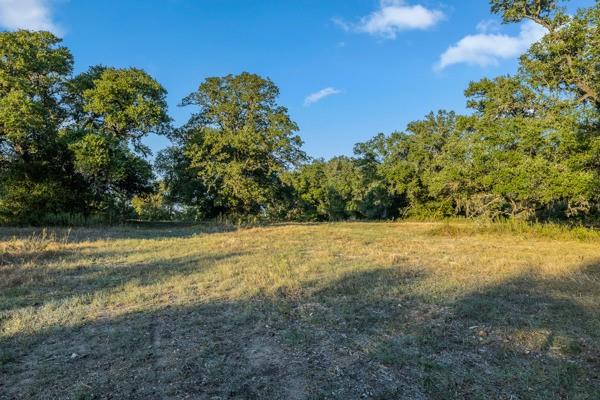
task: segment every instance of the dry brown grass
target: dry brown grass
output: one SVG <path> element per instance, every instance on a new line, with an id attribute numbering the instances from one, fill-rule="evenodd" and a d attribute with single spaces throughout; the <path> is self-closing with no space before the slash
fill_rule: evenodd
<path id="1" fill-rule="evenodd" d="M 600 389 L 600 242 L 587 235 L 585 240 L 553 239 L 543 235 L 509 235 L 459 223 L 339 223 L 273 226 L 221 232 L 199 228 L 76 230 L 41 234 L 17 230 L 0 232 L 7 239 L 0 242 L 0 398 L 263 398 L 570 398 L 593 399 Z"/>

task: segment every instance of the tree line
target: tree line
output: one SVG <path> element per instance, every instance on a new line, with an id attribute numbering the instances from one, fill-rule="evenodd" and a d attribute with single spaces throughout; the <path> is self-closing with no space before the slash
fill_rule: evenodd
<path id="1" fill-rule="evenodd" d="M 546 28 L 546 35 L 521 56 L 517 73 L 471 83 L 465 91 L 469 115 L 441 110 L 409 124 L 404 131 L 378 135 L 354 146 L 354 156 L 339 156 L 329 160 L 311 159 L 303 152 L 297 126 L 277 100 L 280 91 L 271 80 L 249 73 L 208 78 L 180 104 L 196 110 L 183 126 L 174 128 L 167 111 L 165 88 L 142 69 L 95 66 L 73 77 L 73 56 L 50 32 L 0 32 L 0 223 L 65 223 L 94 220 L 109 222 L 131 218 L 204 220 L 221 216 L 295 220 L 387 219 L 409 216 L 446 217 L 450 216 L 594 221 L 600 213 L 600 32 L 598 27 L 600 1 L 569 16 L 554 0 L 491 0 L 491 9 L 508 23 L 530 20 Z M 167 136 L 173 145 L 157 154 L 153 164 L 149 161 L 150 151 L 142 142 L 151 133 Z"/>

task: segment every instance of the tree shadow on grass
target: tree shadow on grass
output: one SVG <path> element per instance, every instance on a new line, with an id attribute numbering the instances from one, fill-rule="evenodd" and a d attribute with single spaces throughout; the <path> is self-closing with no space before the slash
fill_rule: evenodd
<path id="1" fill-rule="evenodd" d="M 391 337 L 379 343 L 372 355 L 391 367 L 411 370 L 422 377 L 420 384 L 424 392 L 433 399 L 462 398 L 574 399 L 594 399 L 600 391 L 600 264 L 583 265 L 577 275 L 555 278 L 549 278 L 526 272 L 515 278 L 458 299 L 436 317 L 427 318 L 420 323 L 411 324 L 400 334 L 393 330 Z"/>
<path id="2" fill-rule="evenodd" d="M 387 309 L 398 299 L 384 291 L 364 288 L 364 284 L 400 286 L 418 277 L 389 269 L 380 269 L 364 274 L 354 274 L 331 284 L 317 287 L 314 294 L 297 295 L 283 289 L 273 296 L 261 295 L 242 300 L 209 302 L 182 307 L 166 307 L 159 310 L 140 312 L 71 327 L 56 326 L 30 336 L 16 336 L 1 340 L 0 345 L 8 354 L 0 384 L 0 393 L 5 392 L 9 398 L 49 397 L 118 398 L 224 398 L 255 399 L 270 398 L 293 399 L 313 398 L 312 393 L 356 396 L 375 384 L 379 373 L 376 365 L 369 365 L 365 357 L 351 350 L 352 340 L 345 332 L 362 333 L 367 325 L 378 326 L 402 314 L 399 308 Z M 357 293 L 365 289 L 369 296 L 358 302 Z M 356 375 L 339 376 L 339 367 Z M 342 312 L 336 316 L 340 325 L 328 318 L 338 311 Z M 314 281 L 306 286 L 319 285 Z"/>
<path id="3" fill-rule="evenodd" d="M 414 288 L 428 278 L 424 271 L 412 268 L 381 268 L 346 274 L 336 280 L 307 282 L 299 291 L 282 288 L 273 294 L 228 301 L 214 301 L 140 312 L 71 327 L 56 327 L 31 335 L 0 339 L 5 359 L 0 365 L 0 398 L 87 398 L 310 399 L 314 398 L 445 399 L 511 398 L 532 399 L 593 399 L 598 392 L 599 315 L 598 303 L 578 301 L 578 294 L 598 299 L 600 288 L 598 265 L 583 266 L 577 281 L 543 278 L 530 273 L 451 302 L 422 296 Z M 563 348 L 555 343 L 558 337 L 567 345 Z"/>

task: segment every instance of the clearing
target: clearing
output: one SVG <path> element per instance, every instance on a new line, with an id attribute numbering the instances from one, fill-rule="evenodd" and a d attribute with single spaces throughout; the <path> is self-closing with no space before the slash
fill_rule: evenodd
<path id="1" fill-rule="evenodd" d="M 600 239 L 581 240 L 512 234 L 474 229 L 475 223 L 398 223 L 293 224 L 234 229 L 203 227 L 116 228 L 60 230 L 0 229 L 0 398 L 149 399 L 359 399 L 597 399 L 600 392 Z"/>

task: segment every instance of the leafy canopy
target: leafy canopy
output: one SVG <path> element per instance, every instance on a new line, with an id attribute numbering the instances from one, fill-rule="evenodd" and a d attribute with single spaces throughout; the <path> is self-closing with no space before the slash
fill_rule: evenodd
<path id="1" fill-rule="evenodd" d="M 269 207 L 281 193 L 282 186 L 279 174 L 291 165 L 295 165 L 306 157 L 300 148 L 302 141 L 295 133 L 298 128 L 288 115 L 286 108 L 276 103 L 279 91 L 272 81 L 251 73 L 244 73 L 234 76 L 207 78 L 195 92 L 185 98 L 181 104 L 199 106 L 199 111 L 192 116 L 189 121 L 178 133 L 177 138 L 184 148 L 184 152 L 197 176 L 209 193 L 215 206 L 227 212 L 256 213 Z"/>

